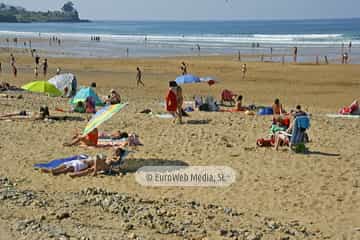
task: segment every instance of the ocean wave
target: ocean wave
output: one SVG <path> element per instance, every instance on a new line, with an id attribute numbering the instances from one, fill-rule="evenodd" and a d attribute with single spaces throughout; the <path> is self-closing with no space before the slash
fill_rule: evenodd
<path id="1" fill-rule="evenodd" d="M 355 44 L 360 44 L 360 40 L 349 37 L 342 34 L 335 33 L 333 34 L 249 34 L 227 35 L 214 34 L 194 35 L 124 35 L 102 34 L 96 34 L 97 36 L 101 37 L 102 41 L 127 42 L 144 42 L 146 37 L 147 41 L 155 43 L 180 44 L 189 45 L 196 44 L 219 45 L 219 44 L 230 45 L 255 43 L 270 44 L 284 44 L 289 45 L 293 44 L 326 45 L 337 45 L 343 42 L 351 41 Z M 42 38 L 49 38 L 52 36 L 58 36 L 64 39 L 81 40 L 88 40 L 95 34 L 84 33 L 65 33 L 47 32 L 43 33 L 35 32 L 5 31 L 0 31 L 0 34 L 4 36 L 31 37 L 39 37 L 39 33 Z"/>

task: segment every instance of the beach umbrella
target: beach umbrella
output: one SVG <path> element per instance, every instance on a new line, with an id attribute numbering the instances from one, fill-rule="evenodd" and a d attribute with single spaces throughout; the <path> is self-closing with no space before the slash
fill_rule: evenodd
<path id="1" fill-rule="evenodd" d="M 196 76 L 189 74 L 185 75 L 184 75 L 177 77 L 179 78 L 176 78 L 175 82 L 179 85 L 193 83 L 200 83 L 200 78 Z"/>
<path id="2" fill-rule="evenodd" d="M 96 106 L 103 106 L 104 104 L 102 100 L 101 100 L 93 89 L 89 87 L 85 88 L 83 88 L 79 90 L 75 96 L 70 100 L 70 104 L 74 105 L 78 103 L 79 102 L 85 102 L 88 97 L 91 97 L 95 102 Z"/>
<path id="3" fill-rule="evenodd" d="M 75 75 L 71 73 L 67 73 L 63 74 L 57 75 L 48 80 L 48 82 L 56 86 L 56 88 L 60 90 L 62 92 L 64 92 L 65 86 L 68 90 L 68 97 L 73 96 L 76 94 L 77 82 Z"/>
<path id="4" fill-rule="evenodd" d="M 110 119 L 112 116 L 120 111 L 129 104 L 127 103 L 123 103 L 125 104 L 120 104 L 110 105 L 106 106 L 101 109 L 95 114 L 93 116 L 89 122 L 84 130 L 83 134 L 85 135 L 89 133 L 96 128 L 106 121 Z"/>
<path id="5" fill-rule="evenodd" d="M 27 84 L 21 87 L 23 89 L 31 92 L 44 93 L 48 94 L 50 96 L 54 97 L 61 96 L 62 94 L 54 85 L 46 81 L 36 81 Z"/>
<path id="6" fill-rule="evenodd" d="M 204 82 L 208 83 L 209 86 L 211 86 L 218 82 L 218 80 L 216 78 L 212 77 L 204 77 L 200 78 L 201 83 L 202 82 Z"/>

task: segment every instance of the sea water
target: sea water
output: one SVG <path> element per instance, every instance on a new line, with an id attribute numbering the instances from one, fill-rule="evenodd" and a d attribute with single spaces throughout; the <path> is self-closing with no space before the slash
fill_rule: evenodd
<path id="1" fill-rule="evenodd" d="M 243 55 L 264 55 L 266 60 L 280 61 L 280 56 L 285 55 L 290 62 L 294 46 L 298 47 L 299 60 L 305 60 L 314 61 L 316 56 L 322 57 L 327 56 L 330 61 L 337 61 L 341 58 L 341 54 L 345 52 L 349 53 L 353 62 L 360 62 L 360 19 L 328 19 L 324 20 L 314 20 L 230 21 L 95 21 L 87 23 L 0 23 L 0 47 L 15 47 L 11 40 L 8 44 L 4 39 L 18 37 L 19 41 L 16 47 L 25 47 L 21 42 L 21 38 L 37 38 L 46 40 L 53 36 L 59 37 L 62 41 L 61 45 L 47 43 L 47 41 L 34 41 L 31 47 L 39 49 L 48 50 L 59 55 L 90 57 L 139 57 L 201 55 L 211 55 L 232 54 L 237 55 L 239 51 Z M 91 41 L 91 36 L 99 36 L 101 41 Z M 273 58 L 269 57 L 272 52 Z"/>

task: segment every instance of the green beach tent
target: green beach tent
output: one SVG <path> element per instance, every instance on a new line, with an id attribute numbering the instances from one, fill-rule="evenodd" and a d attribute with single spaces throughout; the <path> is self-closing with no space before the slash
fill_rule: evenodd
<path id="1" fill-rule="evenodd" d="M 91 97 L 95 102 L 96 106 L 103 106 L 104 104 L 102 100 L 101 100 L 93 89 L 89 87 L 85 88 L 83 88 L 79 90 L 75 96 L 70 100 L 70 104 L 74 105 L 78 103 L 79 102 L 85 102 L 88 97 Z"/>
<path id="2" fill-rule="evenodd" d="M 32 92 L 43 93 L 48 94 L 48 95 L 53 97 L 57 97 L 62 95 L 61 91 L 60 91 L 52 84 L 46 81 L 36 81 L 27 84 L 21 87 L 23 89 Z"/>

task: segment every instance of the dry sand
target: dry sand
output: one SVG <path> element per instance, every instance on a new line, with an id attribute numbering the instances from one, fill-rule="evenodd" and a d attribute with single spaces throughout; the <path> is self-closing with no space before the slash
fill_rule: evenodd
<path id="1" fill-rule="evenodd" d="M 354 99 L 359 98 L 359 83 L 360 69 L 358 65 L 329 65 L 262 63 L 248 63 L 248 78 L 241 81 L 241 64 L 233 56 L 209 57 L 111 60 L 107 59 L 49 59 L 51 74 L 59 66 L 65 71 L 77 74 L 80 85 L 88 86 L 92 81 L 97 83 L 97 93 L 106 96 L 110 88 L 117 89 L 130 104 L 126 109 L 102 126 L 100 130 L 107 131 L 119 129 L 139 134 L 144 146 L 130 156 L 126 163 L 128 173 L 120 176 L 103 176 L 72 179 L 67 176 L 53 177 L 33 170 L 32 164 L 79 153 L 93 154 L 105 151 L 62 147 L 62 143 L 70 138 L 75 128 L 83 128 L 86 122 L 12 122 L 0 121 L 1 136 L 0 145 L 0 176 L 15 182 L 17 191 L 32 191 L 51 203 L 48 207 L 38 207 L 36 203 L 24 207 L 9 200 L 0 200 L 0 227 L 23 239 L 47 239 L 50 235 L 43 235 L 28 228 L 17 231 L 15 226 L 19 221 L 43 215 L 43 222 L 63 226 L 66 232 L 75 239 L 82 237 L 93 239 L 135 239 L 134 233 L 141 239 L 186 239 L 174 234 L 160 234 L 158 230 L 140 224 L 132 230 L 120 227 L 119 218 L 94 207 L 77 203 L 72 216 L 60 222 L 54 217 L 59 209 L 71 211 L 73 202 L 77 192 L 87 188 L 101 188 L 112 192 L 125 193 L 145 199 L 175 199 L 181 203 L 193 201 L 203 204 L 212 204 L 233 209 L 244 214 L 241 218 L 230 219 L 229 224 L 240 232 L 240 227 L 249 222 L 248 229 L 255 232 L 262 232 L 263 237 L 249 235 L 241 239 L 360 239 L 360 162 L 360 146 L 359 139 L 360 119 L 329 119 L 323 114 L 337 112 L 339 108 L 347 105 Z M 206 84 L 186 85 L 182 88 L 187 101 L 197 94 L 219 96 L 222 89 L 230 89 L 243 95 L 245 104 L 270 105 L 278 96 L 288 110 L 300 103 L 306 111 L 312 113 L 310 153 L 306 155 L 255 147 L 256 138 L 267 136 L 272 117 L 248 116 L 241 113 L 215 113 L 193 112 L 184 125 L 174 125 L 168 120 L 159 119 L 136 113 L 146 108 L 163 111 L 161 104 L 167 89 L 168 81 L 174 79 L 180 72 L 179 67 L 182 60 L 189 64 L 189 72 L 202 76 L 216 76 L 221 82 L 210 88 Z M 239 173 L 236 183 L 227 188 L 145 188 L 136 183 L 133 171 L 144 165 L 174 164 L 175 161 L 194 166 L 211 165 L 228 165 Z M 55 107 L 68 108 L 67 100 L 46 97 L 34 94 L 23 94 L 24 98 L 20 100 L 0 98 L 0 113 L 22 110 L 37 110 L 40 105 L 47 104 L 52 111 Z M 1 79 L 19 86 L 35 79 L 32 72 L 33 60 L 26 56 L 17 56 L 19 75 L 16 80 L 9 74 L 8 55 L 4 53 L 1 57 L 3 64 Z M 309 236 L 287 234 L 282 230 L 265 230 L 260 227 L 268 217 L 287 224 L 297 220 L 314 234 Z M 220 229 L 228 226 L 225 220 L 211 231 L 190 239 L 231 239 L 230 235 L 221 236 Z M 143 69 L 145 88 L 136 88 L 136 65 Z M 89 231 L 81 234 L 79 225 Z M 217 213 L 218 221 L 227 218 Z M 193 221 L 200 221 L 200 217 L 194 214 Z M 176 221 L 181 221 L 181 213 Z M 177 208 L 175 203 L 171 208 Z M 19 94 L 7 93 L 15 96 Z"/>

